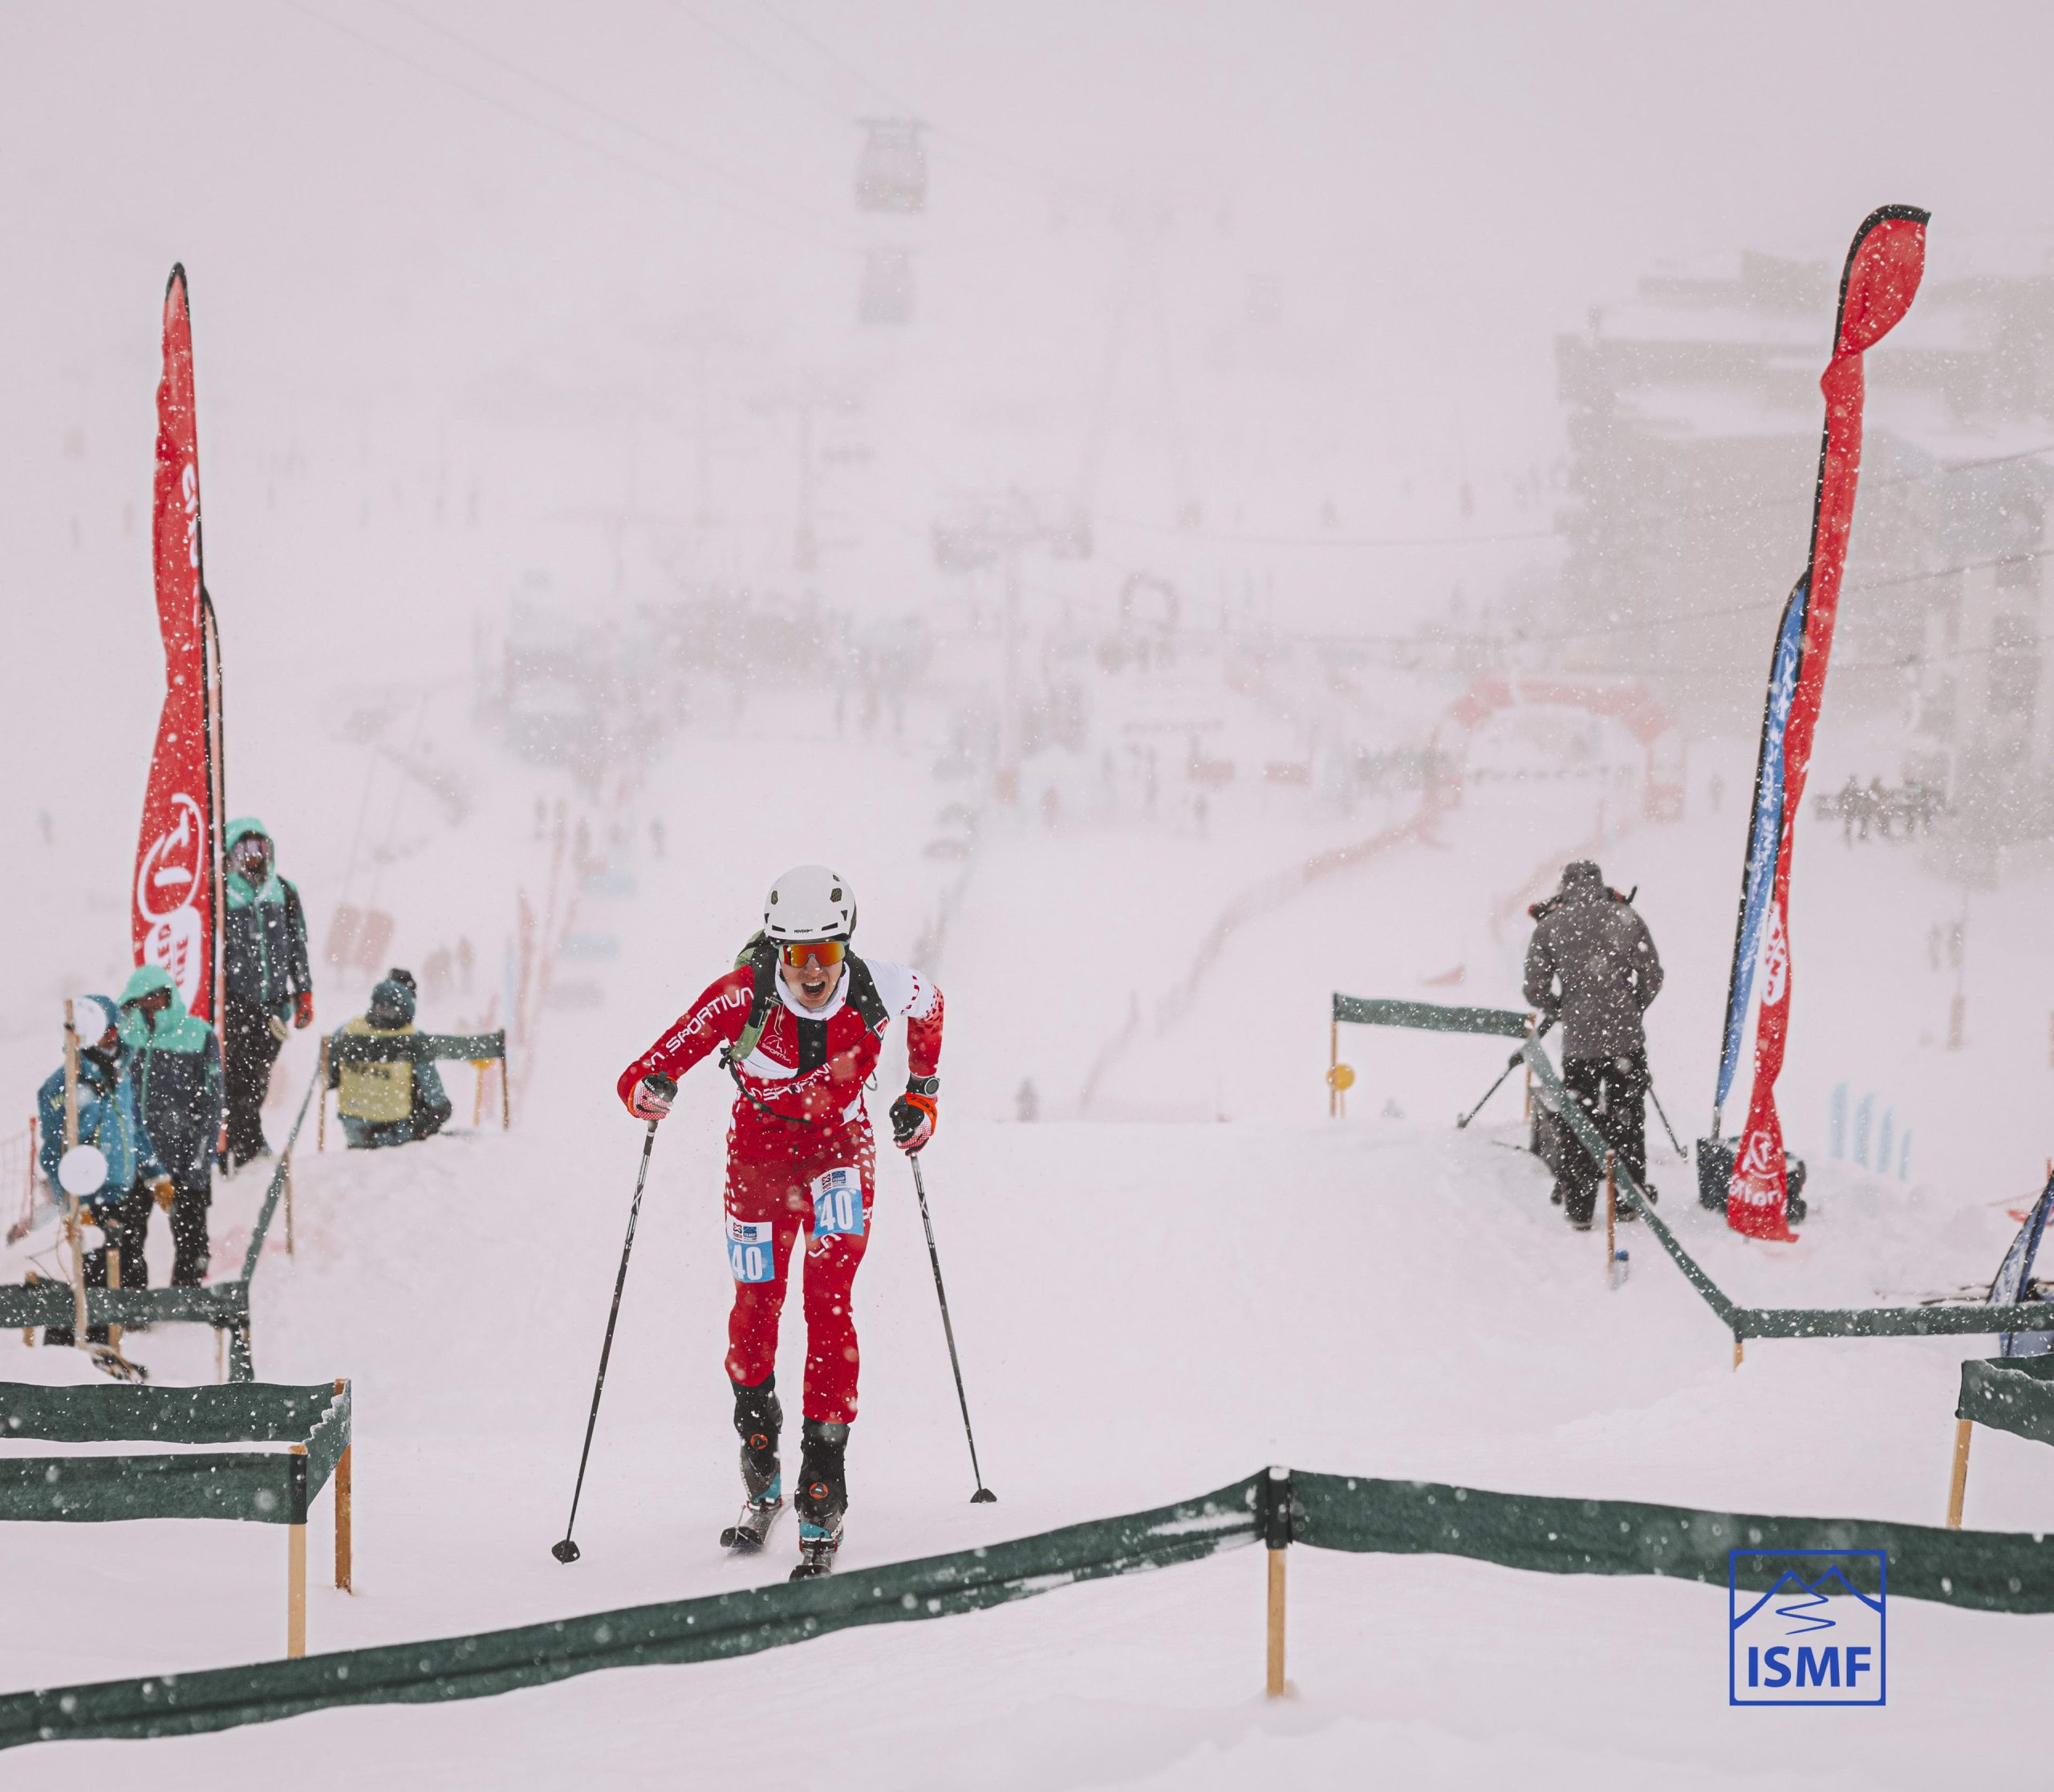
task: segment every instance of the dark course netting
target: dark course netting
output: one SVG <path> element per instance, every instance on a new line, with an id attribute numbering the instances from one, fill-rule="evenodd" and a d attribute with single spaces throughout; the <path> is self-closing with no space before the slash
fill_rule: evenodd
<path id="1" fill-rule="evenodd" d="M 1271 1469 L 1184 1502 L 921 1560 L 466 1636 L 365 1648 L 300 1660 L 0 1696 L 0 1748 L 59 1739 L 145 1737 L 210 1731 L 343 1705 L 443 1702 L 538 1686 L 605 1668 L 718 1660 L 793 1644 L 854 1626 L 944 1617 L 1019 1600 L 1080 1582 L 1160 1568 L 1259 1543 L 1362 1552 L 1449 1554 L 1545 1573 L 1666 1576 L 1716 1584 L 1728 1575 L 1728 1552 L 1804 1549 L 1886 1550 L 1891 1593 L 1975 1610 L 2019 1613 L 2054 1612 L 2054 1544 L 2038 1537 L 1940 1530 L 1858 1519 L 1786 1518 L 1699 1511 L 1633 1502 L 1524 1496 L 1441 1485 Z M 1778 1570 L 1744 1553 L 1735 1569 L 1741 1586 L 1768 1588 Z"/>

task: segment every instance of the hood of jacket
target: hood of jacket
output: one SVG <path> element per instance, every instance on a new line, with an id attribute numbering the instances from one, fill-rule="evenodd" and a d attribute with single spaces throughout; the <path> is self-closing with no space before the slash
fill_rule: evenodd
<path id="1" fill-rule="evenodd" d="M 259 819 L 251 815 L 229 821 L 224 835 L 224 887 L 229 906 L 232 908 L 245 908 L 254 904 L 278 904 L 284 900 L 278 873 L 275 839 Z M 233 868 L 231 856 L 237 843 L 252 836 L 259 836 L 272 842 L 272 852 L 267 878 L 261 888 L 253 887 Z"/>
<path id="2" fill-rule="evenodd" d="M 120 998 L 122 1008 L 119 1030 L 124 1043 L 134 1051 L 160 1050 L 198 1054 L 205 1050 L 211 1030 L 206 1022 L 191 1015 L 171 976 L 159 965 L 143 965 L 132 973 Z M 143 996 L 159 989 L 168 993 L 169 1004 L 156 1016 L 154 1027 L 140 1010 L 128 1006 Z"/>

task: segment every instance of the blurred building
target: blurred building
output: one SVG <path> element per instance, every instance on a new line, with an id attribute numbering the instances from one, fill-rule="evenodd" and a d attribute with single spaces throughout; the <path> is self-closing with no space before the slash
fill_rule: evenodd
<path id="1" fill-rule="evenodd" d="M 1592 311 L 1586 331 L 1557 341 L 1559 392 L 1568 410 L 1569 505 L 1561 520 L 1569 542 L 1556 659 L 1565 668 L 1640 675 L 1674 711 L 1711 726 L 1750 725 L 1758 711 L 1779 606 L 1806 560 L 1823 415 L 1818 381 L 1829 352 L 1838 267 L 1748 253 L 1710 270 L 1647 276 L 1627 305 Z M 1987 849 L 2054 833 L 2054 698 L 2040 621 L 2050 461 L 2054 461 L 2054 273 L 2012 271 L 1927 283 L 1906 320 L 1867 360 L 1869 398 L 1862 477 L 1834 652 L 1832 701 L 1853 710 L 1900 712 L 1909 729 L 1906 772 L 1949 791 L 1957 844 Z"/>

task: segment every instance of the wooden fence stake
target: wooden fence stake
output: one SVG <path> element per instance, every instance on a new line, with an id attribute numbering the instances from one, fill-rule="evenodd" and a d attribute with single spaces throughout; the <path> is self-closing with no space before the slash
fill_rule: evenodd
<path id="1" fill-rule="evenodd" d="M 474 1131 L 481 1126 L 485 1082 L 490 1060 L 474 1061 L 476 1076 L 473 1126 Z"/>
<path id="2" fill-rule="evenodd" d="M 317 1124 L 317 1152 L 325 1152 L 325 1128 L 330 1043 L 325 1034 L 320 1042 L 318 1096 L 319 1106 Z"/>
<path id="3" fill-rule="evenodd" d="M 1608 1150 L 1605 1160 L 1605 1197 L 1606 1214 L 1605 1236 L 1606 1278 L 1608 1288 L 1614 1286 L 1616 1247 L 1617 1201 L 1614 1154 Z"/>
<path id="4" fill-rule="evenodd" d="M 121 1286 L 121 1254 L 119 1249 L 109 1246 L 107 1250 L 108 1286 L 110 1291 L 118 1291 Z M 122 1329 L 118 1324 L 110 1323 L 108 1328 L 109 1348 L 118 1355 L 120 1351 Z"/>
<path id="5" fill-rule="evenodd" d="M 510 1128 L 510 1099 L 509 1083 L 510 1059 L 503 1050 L 499 1063 L 501 1073 L 501 1091 L 502 1131 Z"/>
<path id="6" fill-rule="evenodd" d="M 289 1152 L 282 1163 L 286 1246 L 289 1259 L 295 1255 L 293 1178 L 290 1155 Z"/>
<path id="7" fill-rule="evenodd" d="M 333 1477 L 335 1506 L 335 1584 L 339 1591 L 352 1591 L 352 1446 L 346 1445 L 338 1461 Z M 339 1396 L 343 1392 L 344 1382 L 338 1378 L 334 1384 L 334 1392 Z"/>
<path id="8" fill-rule="evenodd" d="M 1962 1526 L 1966 1485 L 1974 1420 L 1965 1418 L 1958 1420 L 1946 1522 L 1947 1528 L 1959 1530 Z"/>
<path id="9" fill-rule="evenodd" d="M 1742 1365 L 1743 1353 L 1743 1343 L 1741 1336 L 1736 1333 L 1734 1337 L 1732 1367 L 1736 1371 Z"/>
<path id="10" fill-rule="evenodd" d="M 286 1658 L 300 1659 L 306 1655 L 306 1526 L 303 1522 L 288 1526 L 288 1599 Z"/>
<path id="11" fill-rule="evenodd" d="M 1329 1020 L 1329 1067 L 1328 1083 L 1329 1091 L 1329 1118 L 1338 1117 L 1338 1106 L 1339 1094 L 1333 1073 L 1338 1063 L 1338 1020 Z"/>
<path id="12" fill-rule="evenodd" d="M 1285 1619 L 1286 1612 L 1285 1548 L 1268 1549 L 1266 1696 L 1273 1699 L 1284 1697 L 1286 1692 Z"/>

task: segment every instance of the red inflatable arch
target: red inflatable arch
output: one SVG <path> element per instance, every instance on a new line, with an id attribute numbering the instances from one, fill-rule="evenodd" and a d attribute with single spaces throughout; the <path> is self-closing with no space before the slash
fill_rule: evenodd
<path id="1" fill-rule="evenodd" d="M 1452 808 L 1462 801 L 1465 755 L 1444 750 L 1444 732 L 1453 731 L 1466 739 L 1478 726 L 1509 709 L 1528 706 L 1569 707 L 1618 721 L 1624 725 L 1646 752 L 1642 818 L 1651 823 L 1679 820 L 1683 815 L 1684 794 L 1680 766 L 1664 763 L 1668 756 L 1658 754 L 1658 744 L 1673 735 L 1669 718 L 1646 688 L 1638 683 L 1549 676 L 1518 678 L 1492 674 L 1477 677 L 1435 725 L 1432 742 L 1436 766 L 1451 766 L 1451 774 L 1435 781 L 1439 803 Z"/>

